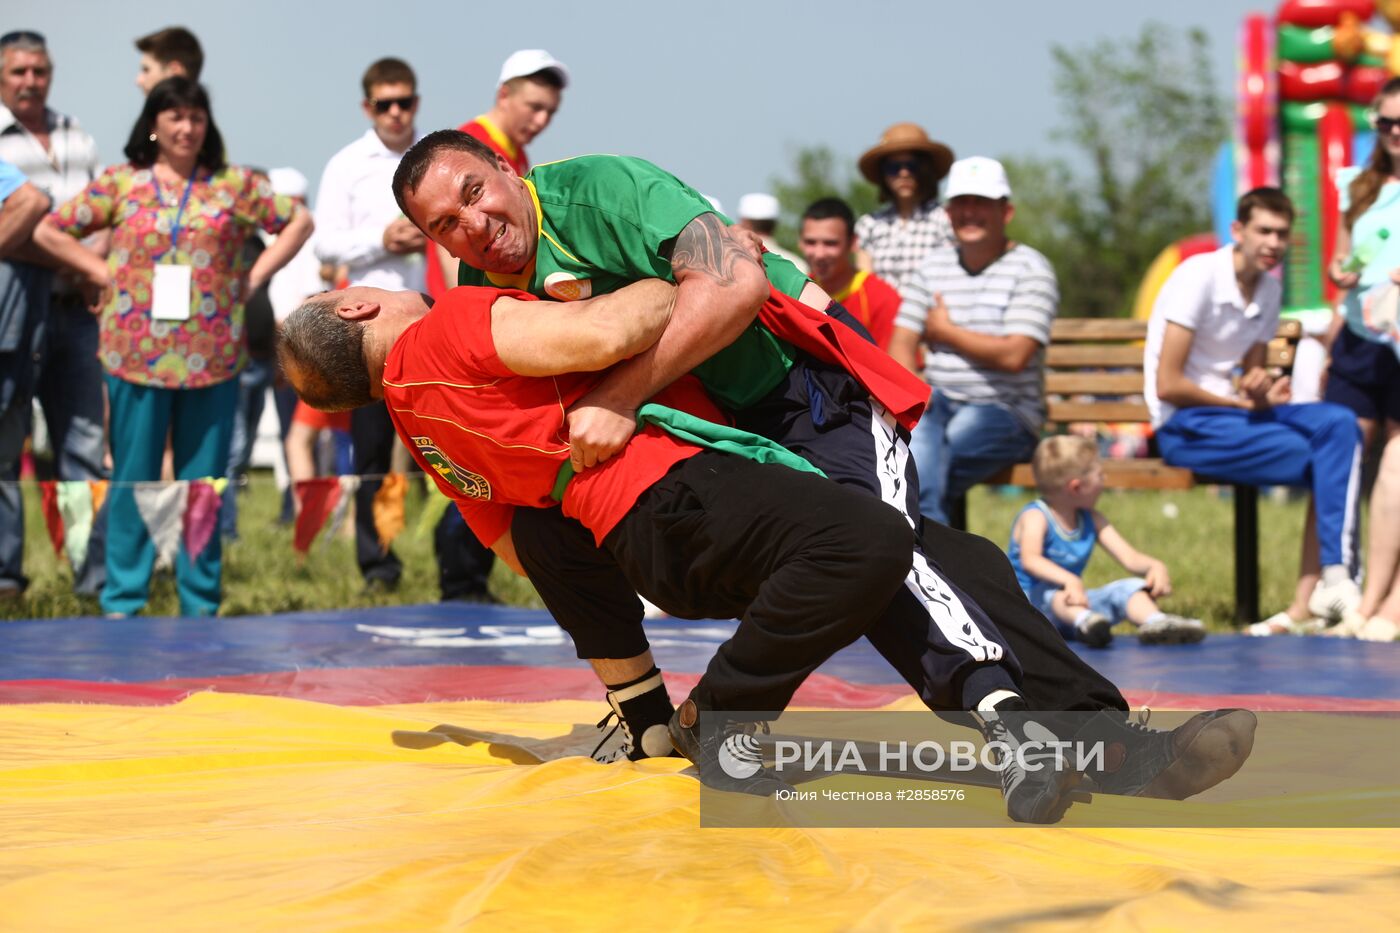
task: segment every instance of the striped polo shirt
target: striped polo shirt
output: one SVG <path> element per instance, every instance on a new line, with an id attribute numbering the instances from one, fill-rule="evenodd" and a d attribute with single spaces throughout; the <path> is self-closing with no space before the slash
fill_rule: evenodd
<path id="1" fill-rule="evenodd" d="M 1029 336 L 1042 346 L 1021 373 L 1001 372 L 981 366 L 946 348 L 934 346 L 926 356 L 924 377 L 935 389 L 955 401 L 980 403 L 997 401 L 1009 405 L 1031 432 L 1039 432 L 1045 417 L 1043 381 L 1044 346 L 1048 344 L 1059 298 L 1054 270 L 1042 253 L 1018 243 L 977 275 L 970 274 L 962 267 L 956 247 L 934 248 L 900 288 L 901 302 L 896 325 L 922 334 L 935 294 L 941 294 L 948 308 L 951 324 L 984 334 Z"/>

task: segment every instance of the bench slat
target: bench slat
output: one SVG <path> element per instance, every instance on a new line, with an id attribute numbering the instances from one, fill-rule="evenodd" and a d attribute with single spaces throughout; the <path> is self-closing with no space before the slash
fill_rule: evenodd
<path id="1" fill-rule="evenodd" d="M 1146 403 L 1139 401 L 1100 401 L 1086 402 L 1050 399 L 1048 403 L 1048 421 L 1055 422 L 1144 422 L 1149 421 Z"/>
<path id="2" fill-rule="evenodd" d="M 1191 489 L 1196 483 L 1190 470 L 1166 465 L 1160 459 L 1150 458 L 1128 460 L 1102 460 L 1106 488 L 1119 489 L 1147 489 L 1178 490 Z M 988 484 L 1034 487 L 1034 476 L 1029 464 L 1018 464 L 999 472 L 983 482 Z"/>
<path id="3" fill-rule="evenodd" d="M 1046 365 L 1051 368 L 1135 368 L 1141 370 L 1143 363 L 1143 347 L 1134 345 L 1057 344 L 1053 343 L 1046 350 Z"/>
<path id="4" fill-rule="evenodd" d="M 1139 370 L 1132 372 L 1055 371 L 1046 373 L 1045 388 L 1047 393 L 1055 395 L 1079 395 L 1083 394 L 1120 396 L 1141 394 L 1143 389 L 1143 373 Z"/>

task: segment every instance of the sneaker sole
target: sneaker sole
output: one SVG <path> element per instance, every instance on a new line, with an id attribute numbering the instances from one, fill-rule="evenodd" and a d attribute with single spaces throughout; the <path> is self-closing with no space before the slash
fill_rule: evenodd
<path id="1" fill-rule="evenodd" d="M 1204 639 L 1206 634 L 1203 630 L 1185 629 L 1169 629 L 1159 632 L 1139 635 L 1139 643 L 1147 645 L 1180 644 L 1190 644 L 1197 643 Z"/>
<path id="2" fill-rule="evenodd" d="M 1079 773 L 1070 769 L 1065 769 L 1057 773 L 1055 783 L 1041 793 L 1028 812 L 1021 813 L 1013 812 L 1013 806 L 1008 801 L 1008 815 L 1013 821 L 1032 824 L 1053 824 L 1059 822 L 1073 803 L 1081 778 Z"/>
<path id="3" fill-rule="evenodd" d="M 1141 791 L 1138 796 L 1181 800 L 1202 792 L 1231 777 L 1239 771 L 1252 752 L 1257 721 L 1255 714 L 1242 708 L 1200 714 L 1186 724 L 1195 724 L 1195 734 L 1190 736 L 1174 762 Z"/>

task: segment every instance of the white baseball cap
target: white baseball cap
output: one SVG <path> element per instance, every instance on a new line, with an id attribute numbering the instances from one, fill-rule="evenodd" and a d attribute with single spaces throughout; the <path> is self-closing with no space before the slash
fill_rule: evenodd
<path id="1" fill-rule="evenodd" d="M 1011 190 L 1004 167 L 999 161 L 987 157 L 975 156 L 956 161 L 952 164 L 948 177 L 945 195 L 947 199 L 967 195 L 978 196 L 994 199 L 1011 198 Z"/>
<path id="2" fill-rule="evenodd" d="M 268 170 L 268 178 L 274 193 L 278 195 L 301 198 L 305 198 L 309 188 L 308 180 L 301 172 L 294 168 L 286 167 L 281 167 Z"/>
<path id="3" fill-rule="evenodd" d="M 776 221 L 780 215 L 780 204 L 776 197 L 766 193 L 747 193 L 740 198 L 738 204 L 738 218 L 743 219 L 762 221 Z"/>
<path id="4" fill-rule="evenodd" d="M 569 80 L 569 72 L 566 66 L 544 49 L 526 49 L 513 52 L 503 64 L 498 83 L 503 84 L 511 79 L 528 76 L 547 70 L 555 72 L 562 87 L 567 87 Z"/>

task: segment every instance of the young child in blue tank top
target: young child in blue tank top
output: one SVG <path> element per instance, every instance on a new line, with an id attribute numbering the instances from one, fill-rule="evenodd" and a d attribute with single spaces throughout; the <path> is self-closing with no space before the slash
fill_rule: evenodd
<path id="1" fill-rule="evenodd" d="M 1155 601 L 1171 593 L 1171 583 L 1164 563 L 1133 548 L 1095 507 L 1103 488 L 1103 471 L 1093 439 L 1064 435 L 1042 439 L 1031 463 L 1041 498 L 1025 506 L 1013 523 L 1009 556 L 1027 598 L 1053 621 L 1067 640 L 1079 640 L 1092 647 L 1105 647 L 1112 641 L 1112 627 L 1125 620 L 1135 625 L 1142 643 L 1184 643 L 1200 641 L 1206 635 L 1202 622 L 1162 612 Z M 1086 591 L 1082 576 L 1097 543 L 1134 576 Z"/>

